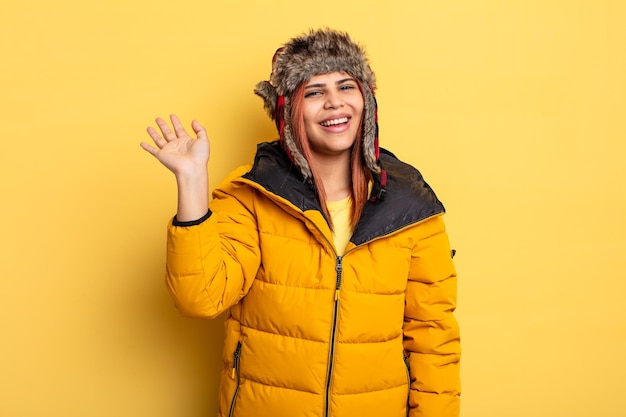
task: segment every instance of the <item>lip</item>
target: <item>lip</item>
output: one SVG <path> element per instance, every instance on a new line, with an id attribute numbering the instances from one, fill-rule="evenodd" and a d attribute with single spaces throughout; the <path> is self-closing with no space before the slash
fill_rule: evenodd
<path id="1" fill-rule="evenodd" d="M 342 132 L 348 129 L 350 126 L 352 118 L 349 114 L 338 114 L 327 118 L 326 118 L 317 124 L 326 131 L 338 133 Z M 333 120 L 341 119 L 342 118 L 346 118 L 347 122 L 334 125 L 325 126 L 321 124 L 328 121 Z"/>

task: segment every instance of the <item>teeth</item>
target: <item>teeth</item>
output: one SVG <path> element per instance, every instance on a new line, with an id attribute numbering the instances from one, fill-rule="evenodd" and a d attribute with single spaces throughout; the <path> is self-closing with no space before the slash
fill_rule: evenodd
<path id="1" fill-rule="evenodd" d="M 326 127 L 343 123 L 347 123 L 348 122 L 348 118 L 347 117 L 343 117 L 341 118 L 335 119 L 322 122 L 321 125 Z"/>

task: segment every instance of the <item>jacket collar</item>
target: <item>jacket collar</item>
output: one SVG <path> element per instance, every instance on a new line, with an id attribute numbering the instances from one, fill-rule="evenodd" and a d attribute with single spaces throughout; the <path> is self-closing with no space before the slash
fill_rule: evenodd
<path id="1" fill-rule="evenodd" d="M 402 162 L 389 152 L 381 148 L 380 161 L 382 169 L 386 171 L 387 180 L 383 191 L 385 198 L 367 202 L 351 239 L 356 246 L 381 236 L 386 235 L 445 211 L 443 204 L 439 201 L 431 188 L 424 180 L 420 172 L 412 166 Z M 321 211 L 312 183 L 304 180 L 298 169 L 288 157 L 278 141 L 259 144 L 252 169 L 242 177 L 253 181 L 266 191 L 288 201 L 303 212 L 310 210 Z M 382 188 L 379 174 L 374 174 L 374 185 L 372 195 L 378 195 Z"/>

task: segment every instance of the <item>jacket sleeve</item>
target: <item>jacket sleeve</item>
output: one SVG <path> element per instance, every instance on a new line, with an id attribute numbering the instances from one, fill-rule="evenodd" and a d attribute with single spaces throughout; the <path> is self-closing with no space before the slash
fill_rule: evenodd
<path id="1" fill-rule="evenodd" d="M 253 211 L 253 190 L 248 187 L 237 186 L 229 180 L 236 174 L 231 174 L 227 180 L 214 191 L 210 206 L 211 214 L 206 220 L 197 225 L 185 227 L 175 226 L 172 222 L 168 225 L 166 275 L 166 283 L 178 309 L 184 315 L 194 317 L 215 317 L 239 301 L 248 291 L 257 273 L 260 263 L 260 253 L 257 224 Z"/>
<path id="2" fill-rule="evenodd" d="M 409 398 L 409 417 L 455 417 L 459 415 L 460 397 L 460 337 L 457 323 L 453 315 L 456 305 L 456 290 L 457 280 L 449 243 L 441 215 L 429 219 L 416 226 L 419 236 L 412 253 L 410 273 L 406 291 L 406 298 L 404 328 L 404 347 L 409 355 L 409 361 L 411 384 Z"/>

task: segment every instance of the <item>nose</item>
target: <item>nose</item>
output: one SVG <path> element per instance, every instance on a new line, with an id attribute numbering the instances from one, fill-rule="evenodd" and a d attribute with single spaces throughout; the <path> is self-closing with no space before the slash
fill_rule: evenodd
<path id="1" fill-rule="evenodd" d="M 341 107 L 343 104 L 343 100 L 341 96 L 338 91 L 333 90 L 329 90 L 331 91 L 326 92 L 326 100 L 324 104 L 324 108 L 327 109 L 333 109 Z"/>

